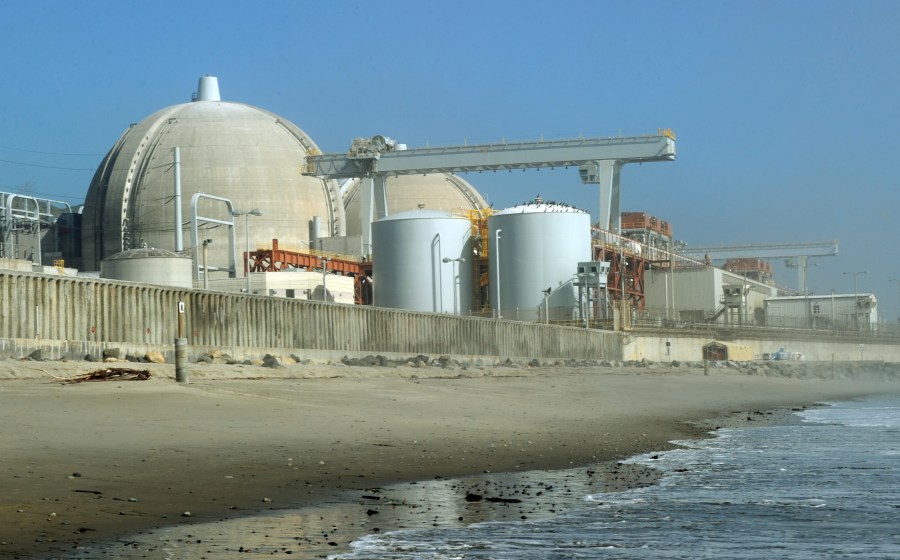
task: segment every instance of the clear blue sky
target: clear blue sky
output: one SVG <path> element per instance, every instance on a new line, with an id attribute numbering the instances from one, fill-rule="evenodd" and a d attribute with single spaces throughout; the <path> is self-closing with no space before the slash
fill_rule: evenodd
<path id="1" fill-rule="evenodd" d="M 672 127 L 678 138 L 678 160 L 623 168 L 623 210 L 646 211 L 672 223 L 676 238 L 694 245 L 840 240 L 841 256 L 818 259 L 810 271 L 810 287 L 815 293 L 853 292 L 853 279 L 842 272 L 868 270 L 859 280 L 860 292 L 876 292 L 881 316 L 894 323 L 900 313 L 900 288 L 888 278 L 899 278 L 900 157 L 892 152 L 900 130 L 900 1 L 612 2 L 470 2 L 314 2 L 310 1 L 174 2 L 12 0 L 4 2 L 0 24 L 0 60 L 4 75 L 0 96 L 0 191 L 27 191 L 75 203 L 82 202 L 95 167 L 127 126 L 166 106 L 188 101 L 201 74 L 218 75 L 223 99 L 262 107 L 295 122 L 326 151 L 343 151 L 353 137 L 386 134 L 413 146 L 619 134 L 641 134 Z M 541 195 L 597 212 L 598 194 L 570 171 L 467 176 L 499 209 Z M 796 273 L 778 267 L 777 281 L 796 287 Z"/>

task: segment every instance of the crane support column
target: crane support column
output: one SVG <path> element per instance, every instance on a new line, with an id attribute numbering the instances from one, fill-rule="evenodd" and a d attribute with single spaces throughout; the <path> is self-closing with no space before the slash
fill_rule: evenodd
<path id="1" fill-rule="evenodd" d="M 388 216 L 388 209 L 387 205 L 385 184 L 386 178 L 384 174 L 374 174 L 362 179 L 361 221 L 362 243 L 364 253 L 371 253 L 371 225 L 373 221 Z"/>
<path id="2" fill-rule="evenodd" d="M 620 172 L 622 165 L 618 160 L 597 161 L 597 177 L 599 182 L 600 194 L 599 227 L 617 234 L 621 233 L 620 186 Z"/>

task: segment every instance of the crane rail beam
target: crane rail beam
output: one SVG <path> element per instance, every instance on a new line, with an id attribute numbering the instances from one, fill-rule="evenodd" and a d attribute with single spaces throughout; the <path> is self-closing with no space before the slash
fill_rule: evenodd
<path id="1" fill-rule="evenodd" d="M 837 239 L 825 242 L 805 242 L 774 244 L 754 244 L 727 246 L 687 247 L 681 250 L 681 254 L 692 255 L 714 259 L 741 258 L 778 258 L 839 256 L 839 247 Z"/>
<path id="2" fill-rule="evenodd" d="M 361 177 L 375 175 L 412 175 L 434 173 L 453 173 L 567 167 L 612 160 L 622 163 L 634 163 L 675 160 L 675 139 L 671 133 L 664 132 L 657 135 L 630 137 L 597 138 L 441 147 L 388 151 L 356 156 L 346 153 L 332 153 L 307 156 L 303 174 L 332 179 Z"/>

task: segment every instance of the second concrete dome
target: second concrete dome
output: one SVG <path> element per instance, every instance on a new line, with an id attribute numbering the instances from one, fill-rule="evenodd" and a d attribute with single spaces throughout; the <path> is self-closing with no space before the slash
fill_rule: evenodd
<path id="1" fill-rule="evenodd" d="M 482 210 L 488 208 L 488 204 L 477 190 L 470 183 L 458 176 L 450 174 L 435 173 L 424 175 L 411 175 L 391 176 L 386 179 L 386 196 L 389 215 L 424 208 L 430 210 L 439 210 L 455 213 L 464 213 L 469 210 Z M 359 235 L 361 231 L 361 206 L 360 179 L 352 179 L 343 186 L 344 207 L 347 219 L 346 235 Z"/>

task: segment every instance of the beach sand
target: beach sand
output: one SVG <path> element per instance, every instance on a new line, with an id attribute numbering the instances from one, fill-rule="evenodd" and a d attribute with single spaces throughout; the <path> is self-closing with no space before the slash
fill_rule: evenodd
<path id="1" fill-rule="evenodd" d="M 311 558 L 342 549 L 353 539 L 373 531 L 552 515 L 588 493 L 653 483 L 655 472 L 617 462 L 636 453 L 671 448 L 670 440 L 698 437 L 720 425 L 784 421 L 771 411 L 875 393 L 900 392 L 900 382 L 806 379 L 746 375 L 732 369 L 650 368 L 574 367 L 475 367 L 464 369 L 298 365 L 276 369 L 253 366 L 192 364 L 190 385 L 176 384 L 173 364 L 1 361 L 0 369 L 0 557 L 23 558 L 91 557 L 97 543 L 117 540 L 151 558 L 161 539 L 169 538 L 182 551 L 173 557 L 220 558 L 244 550 L 291 553 L 296 558 Z M 150 380 L 63 384 L 61 380 L 104 367 L 129 367 L 150 370 Z M 266 533 L 284 525 L 296 528 L 290 541 L 267 542 Z M 172 526 L 168 537 L 131 538 L 138 534 Z M 253 516 L 238 528 L 222 519 Z"/>

